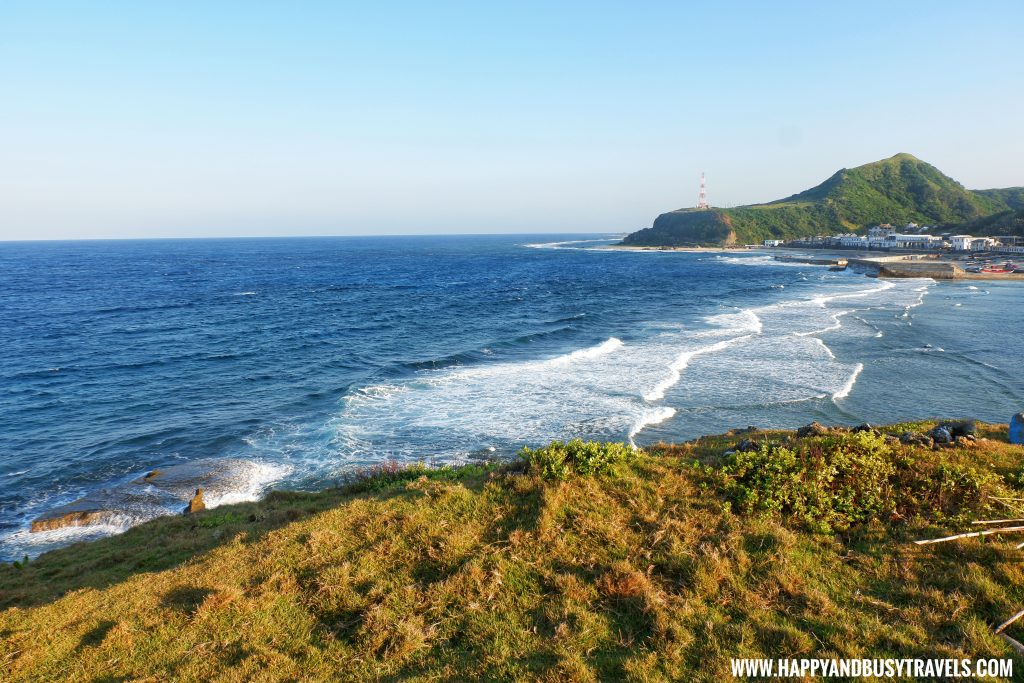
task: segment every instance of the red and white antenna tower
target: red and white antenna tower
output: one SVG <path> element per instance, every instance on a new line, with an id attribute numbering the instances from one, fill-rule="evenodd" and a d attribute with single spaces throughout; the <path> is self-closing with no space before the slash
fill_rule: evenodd
<path id="1" fill-rule="evenodd" d="M 705 210 L 710 208 L 707 200 L 704 171 L 701 176 L 700 186 L 697 205 L 696 208 L 700 210 Z"/>

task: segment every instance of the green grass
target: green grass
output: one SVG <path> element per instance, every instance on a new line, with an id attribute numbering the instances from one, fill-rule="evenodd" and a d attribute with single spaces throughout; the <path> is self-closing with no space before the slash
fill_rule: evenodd
<path id="1" fill-rule="evenodd" d="M 154 521 L 116 537 L 50 552 L 19 568 L 0 568 L 0 668 L 4 680 L 325 680 L 728 680 L 729 657 L 1007 657 L 1011 654 L 990 628 L 1024 606 L 1024 554 L 1013 549 L 1013 538 L 973 539 L 921 548 L 910 541 L 965 528 L 970 519 L 1021 515 L 998 498 L 1023 498 L 1024 448 L 1006 444 L 1006 426 L 984 426 L 978 446 L 934 451 L 886 443 L 882 438 L 837 433 L 802 440 L 784 431 L 727 434 L 635 453 L 623 447 L 560 444 L 526 453 L 516 464 L 437 469 L 386 467 L 322 493 L 274 493 L 263 501 Z M 773 444 L 744 455 L 728 454 L 742 439 Z M 1011 626 L 1010 634 L 1024 640 L 1024 629 Z M 938 472 L 971 473 L 942 479 Z M 884 430 L 900 434 L 908 424 Z"/>

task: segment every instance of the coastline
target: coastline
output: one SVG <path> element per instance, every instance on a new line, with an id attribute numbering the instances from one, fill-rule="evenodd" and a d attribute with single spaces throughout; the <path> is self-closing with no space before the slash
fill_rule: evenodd
<path id="1" fill-rule="evenodd" d="M 775 259 L 783 261 L 801 261 L 799 254 L 803 251 L 827 255 L 825 259 L 833 265 L 838 265 L 844 262 L 851 266 L 857 266 L 872 270 L 874 276 L 885 278 L 904 278 L 927 277 L 937 280 L 995 280 L 1019 282 L 1024 283 L 1024 273 L 999 273 L 969 272 L 962 267 L 963 260 L 942 257 L 933 253 L 908 251 L 883 256 L 869 252 L 851 252 L 844 254 L 839 250 L 831 249 L 812 249 L 792 248 L 793 255 L 784 255 L 772 254 Z M 817 258 L 809 257 L 802 262 L 819 265 L 827 265 L 820 256 Z"/>
<path id="2" fill-rule="evenodd" d="M 1024 273 L 998 273 L 970 272 L 961 267 L 962 259 L 945 258 L 932 252 L 902 250 L 881 255 L 877 252 L 870 252 L 824 248 L 800 247 L 712 247 L 639 246 L 617 244 L 599 248 L 611 250 L 698 253 L 751 253 L 772 255 L 776 260 L 804 263 L 825 266 L 849 264 L 871 270 L 869 275 L 882 278 L 905 278 L 928 277 L 938 280 L 998 280 L 1024 283 Z M 801 260 L 800 253 L 820 254 Z M 779 255 L 778 250 L 786 250 L 787 254 Z"/>
<path id="3" fill-rule="evenodd" d="M 937 552 L 912 543 L 974 528 L 969 522 L 1007 514 L 997 499 L 1021 497 L 1020 485 L 997 474 L 1019 467 L 1023 447 L 1009 444 L 1007 426 L 960 422 L 970 437 L 937 443 L 939 422 L 930 420 L 878 427 L 827 427 L 814 423 L 798 430 L 739 429 L 678 444 L 657 444 L 633 455 L 610 449 L 611 463 L 592 473 L 582 460 L 570 460 L 569 471 L 549 468 L 550 447 L 513 463 L 453 468 L 379 468 L 344 486 L 314 493 L 274 492 L 261 501 L 154 520 L 121 535 L 54 551 L 28 562 L 0 566 L 0 623 L 7 645 L 0 647 L 9 680 L 59 679 L 66 671 L 123 678 L 247 679 L 272 669 L 277 677 L 340 681 L 416 677 L 439 679 L 562 679 L 570 667 L 578 679 L 622 679 L 624 670 L 651 679 L 721 680 L 728 677 L 730 653 L 773 651 L 781 629 L 805 650 L 834 657 L 913 656 L 925 647 L 952 657 L 1010 657 L 1013 650 L 980 624 L 998 624 L 1019 608 L 1024 575 L 1013 536 L 962 540 Z M 774 508 L 772 501 L 802 495 L 800 486 L 816 486 L 812 506 Z M 976 594 L 963 591 L 964 554 L 969 553 Z M 821 629 L 821 617 L 840 614 L 846 629 Z M 829 477 L 789 469 L 828 466 Z M 650 649 L 636 656 L 640 640 Z"/>
<path id="4" fill-rule="evenodd" d="M 744 247 L 701 247 L 697 246 L 691 247 L 667 246 L 655 247 L 657 246 L 636 246 L 620 244 L 615 244 L 597 248 L 601 249 L 627 251 L 666 251 L 681 252 L 704 253 L 718 253 L 751 252 L 760 251 L 760 249 L 748 249 Z"/>
<path id="5" fill-rule="evenodd" d="M 122 482 L 115 480 L 103 481 L 76 497 L 68 496 L 46 507 L 33 509 L 30 515 L 22 513 L 22 524 L 7 535 L 13 549 L 1 556 L 10 559 L 21 557 L 23 551 L 31 555 L 49 547 L 47 536 L 31 534 L 30 527 L 38 530 L 63 528 L 67 531 L 64 538 L 54 541 L 54 545 L 71 542 L 82 536 L 85 529 L 92 528 L 100 531 L 98 526 L 76 525 L 74 521 L 104 521 L 110 530 L 120 530 L 139 521 L 161 513 L 161 509 L 179 509 L 187 504 L 195 489 L 201 486 L 205 489 L 207 504 L 215 505 L 224 495 L 238 495 L 241 490 L 250 500 L 263 490 L 262 483 L 283 478 L 272 474 L 274 461 L 268 460 L 257 472 L 244 476 L 240 469 L 237 473 L 224 472 L 215 476 L 197 471 L 181 479 L 172 495 L 161 489 L 159 477 L 147 476 L 147 469 L 141 469 L 132 477 Z M 606 357 L 608 364 L 588 366 L 594 374 L 609 378 L 609 373 L 615 371 L 614 364 L 629 365 L 631 351 L 634 359 L 639 357 L 658 374 L 651 374 L 648 381 L 636 387 L 635 395 L 644 398 L 636 412 L 613 413 L 625 415 L 630 435 L 635 435 L 641 428 L 657 435 L 654 438 L 673 440 L 677 436 L 663 433 L 657 425 L 672 417 L 673 409 L 658 402 L 667 388 L 679 381 L 680 372 L 695 358 L 707 360 L 706 356 L 729 347 L 733 342 L 724 345 L 718 337 L 703 340 L 681 339 L 680 350 L 665 351 L 664 361 L 654 362 L 651 354 L 637 351 L 638 346 L 631 342 L 625 345 L 610 333 L 606 334 L 597 334 L 589 346 L 565 349 L 563 354 L 541 362 L 541 367 L 550 368 L 576 367 L 580 363 Z M 714 247 L 701 248 L 680 248 L 672 250 L 697 253 L 724 254 L 738 257 L 725 260 L 730 263 L 744 260 L 742 252 L 748 252 L 754 265 L 766 263 L 770 250 L 760 250 Z M 845 397 L 843 374 L 849 375 L 853 368 L 862 360 L 860 356 L 850 356 L 846 367 L 837 362 L 830 372 L 840 378 L 828 380 L 829 388 L 822 394 Z M 728 325 L 723 328 L 723 335 L 732 335 L 742 343 L 752 326 L 759 327 L 766 322 L 772 324 L 770 317 L 762 321 L 747 312 L 733 320 L 734 331 Z M 839 321 L 823 310 L 820 325 L 810 324 L 800 328 L 803 334 L 813 334 L 817 331 L 833 329 Z M 559 432 L 547 431 L 527 437 L 521 427 L 516 426 L 514 430 L 519 443 L 540 443 L 539 439 L 555 436 Z M 147 466 L 161 469 L 164 475 L 177 475 L 173 459 L 155 457 Z M 554 374 L 547 381 L 547 386 L 565 388 L 569 379 L 578 369 Z M 865 287 L 852 282 L 847 278 L 834 278 L 822 273 L 826 282 L 835 283 L 836 287 Z M 678 273 L 679 259 L 656 259 L 668 273 Z M 520 372 L 522 366 L 498 364 L 499 374 L 517 375 L 530 374 Z M 827 266 L 831 261 L 819 257 L 825 255 L 839 255 L 834 251 L 818 250 L 810 262 Z M 773 282 L 782 282 L 783 268 L 777 273 L 758 266 L 755 271 L 766 274 Z M 729 270 L 739 281 L 757 276 L 753 272 L 742 268 Z M 804 358 L 810 364 L 818 352 L 831 353 L 817 348 L 809 348 Z M 426 400 L 421 403 L 432 408 L 444 397 L 439 393 L 434 395 L 434 400 Z M 610 260 L 642 264 L 648 270 L 647 259 L 612 259 Z M 798 252 L 775 254 L 776 258 L 800 259 Z M 352 415 L 351 421 L 358 424 L 366 420 L 367 413 Z M 911 293 L 907 303 L 914 306 L 920 301 L 917 293 Z M 628 251 L 654 249 L 611 246 Z M 474 387 L 482 394 L 490 390 L 489 386 Z M 684 259 L 690 261 L 705 260 L 716 264 L 720 259 Z M 445 377 L 460 379 L 451 369 Z M 811 401 L 814 395 L 792 397 Z M 708 430 L 722 428 L 724 424 L 699 429 Z M 702 431 L 694 430 L 682 436 L 686 438 Z M 756 310 L 756 303 L 747 303 L 751 310 Z M 789 269 L 790 276 L 802 269 Z M 193 461 L 193 466 L 203 464 L 203 460 Z M 254 450 L 255 461 L 263 462 Z M 878 417 L 868 414 L 864 419 L 875 419 Z M 232 479 L 242 479 L 242 484 L 234 483 Z M 936 346 L 949 346 L 949 344 L 936 342 Z M 219 466 L 229 464 L 231 460 L 224 460 Z M 908 287 L 915 287 L 914 283 L 903 283 Z M 877 328 L 872 328 L 872 334 L 878 333 Z M 904 411 L 901 416 L 914 414 Z M 366 401 L 371 406 L 380 404 Z M 446 382 L 441 382 L 439 386 L 446 386 Z M 504 452 L 513 453 L 507 447 Z M 571 390 L 564 395 L 573 395 Z M 756 421 L 764 418 L 751 418 Z"/>

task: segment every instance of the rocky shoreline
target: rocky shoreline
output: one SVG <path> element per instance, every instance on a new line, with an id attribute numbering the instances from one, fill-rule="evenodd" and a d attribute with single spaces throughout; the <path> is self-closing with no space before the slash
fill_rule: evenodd
<path id="1" fill-rule="evenodd" d="M 66 528 L 116 523 L 121 520 L 144 521 L 176 512 L 192 514 L 208 509 L 206 498 L 223 499 L 237 489 L 238 480 L 254 463 L 238 459 L 211 460 L 205 459 L 157 469 L 125 483 L 101 489 L 69 503 L 54 508 L 32 520 L 30 531 L 36 533 Z M 964 447 L 974 447 L 978 424 L 973 420 L 943 421 L 927 432 L 906 431 L 898 435 L 887 434 L 885 439 L 893 444 L 911 445 L 934 449 Z M 880 430 L 867 423 L 851 427 L 838 426 L 826 427 L 816 421 L 795 431 L 797 438 L 852 432 L 870 432 L 881 436 Z M 1009 426 L 1009 442 L 1024 445 L 1024 412 L 1012 416 Z M 735 450 L 745 452 L 758 449 L 758 441 L 748 438 L 739 442 Z M 730 434 L 753 434 L 761 431 L 753 426 L 742 430 L 733 430 Z"/>
<path id="2" fill-rule="evenodd" d="M 120 484 L 102 488 L 71 502 L 54 508 L 35 518 L 31 523 L 30 533 L 38 533 L 72 527 L 122 523 L 126 526 L 174 512 L 195 512 L 206 508 L 208 499 L 233 502 L 242 486 L 250 481 L 259 464 L 236 458 L 222 459 L 203 459 L 153 470 L 145 475 Z"/>

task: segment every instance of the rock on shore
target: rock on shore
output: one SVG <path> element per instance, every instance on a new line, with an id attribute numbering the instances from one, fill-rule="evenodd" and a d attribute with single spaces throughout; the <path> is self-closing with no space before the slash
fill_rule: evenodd
<path id="1" fill-rule="evenodd" d="M 199 499 L 197 509 L 205 508 L 210 498 L 219 499 L 251 486 L 258 463 L 239 459 L 204 459 L 161 468 L 125 483 L 101 489 L 70 503 L 55 508 L 32 520 L 30 532 L 40 532 L 69 527 L 113 523 L 120 519 L 139 521 L 180 511 L 186 503 L 192 509 L 195 496 Z M 197 495 L 197 489 L 201 489 L 207 498 Z"/>

